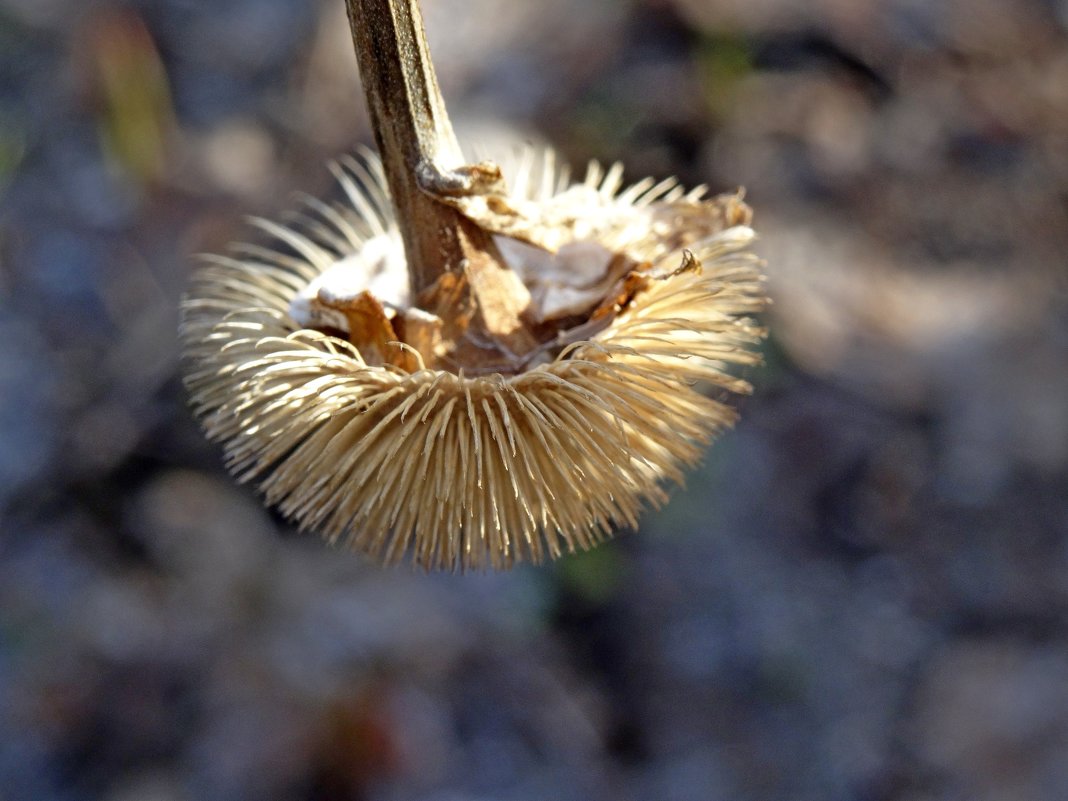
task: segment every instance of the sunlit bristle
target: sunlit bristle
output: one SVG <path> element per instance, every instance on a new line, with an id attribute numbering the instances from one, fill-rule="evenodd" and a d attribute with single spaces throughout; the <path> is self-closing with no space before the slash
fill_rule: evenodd
<path id="1" fill-rule="evenodd" d="M 290 227 L 254 220 L 278 245 L 240 248 L 233 257 L 210 256 L 196 272 L 182 313 L 186 380 L 195 410 L 210 438 L 223 444 L 228 465 L 241 480 L 257 482 L 269 502 L 302 527 L 390 563 L 406 558 L 431 569 L 505 568 L 520 560 L 538 561 L 593 546 L 621 527 L 634 526 L 643 507 L 665 501 L 665 484 L 676 483 L 715 434 L 734 422 L 735 411 L 704 393 L 709 388 L 746 393 L 749 385 L 729 372 L 730 365 L 754 365 L 762 329 L 749 317 L 765 304 L 759 260 L 747 250 L 753 236 L 748 226 L 726 226 L 681 248 L 637 239 L 665 269 L 603 328 L 561 349 L 554 357 L 516 375 L 464 375 L 426 367 L 413 356 L 414 369 L 369 364 L 354 345 L 322 331 L 300 327 L 289 314 L 291 300 L 317 275 L 376 236 L 397 237 L 379 164 L 366 153 L 333 166 L 348 203 L 341 206 L 303 199 L 303 219 Z M 688 202 L 674 180 L 641 182 L 622 190 L 622 168 L 591 165 L 583 183 L 603 199 L 652 213 L 661 202 Z M 562 171 L 551 154 L 521 155 L 509 185 L 530 203 L 561 195 Z"/>

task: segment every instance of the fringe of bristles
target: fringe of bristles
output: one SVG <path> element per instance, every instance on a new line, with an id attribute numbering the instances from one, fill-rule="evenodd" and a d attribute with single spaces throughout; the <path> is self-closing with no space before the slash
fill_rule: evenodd
<path id="1" fill-rule="evenodd" d="M 760 359 L 751 349 L 764 333 L 748 316 L 765 303 L 759 260 L 745 249 L 753 237 L 750 229 L 732 229 L 695 246 L 693 254 L 704 266 L 655 282 L 605 332 L 569 347 L 554 361 L 517 376 L 466 377 L 426 368 L 410 374 L 393 367 L 368 367 L 352 344 L 316 331 L 297 328 L 286 312 L 290 298 L 337 258 L 373 235 L 393 230 L 378 160 L 365 154 L 363 162 L 348 158 L 335 171 L 352 207 L 305 199 L 314 216 L 302 218 L 300 231 L 259 220 L 257 224 L 290 247 L 294 255 L 256 246 L 238 246 L 234 257 L 208 255 L 195 273 L 183 310 L 182 338 L 193 407 L 210 439 L 223 443 L 228 465 L 242 481 L 257 480 L 269 503 L 300 525 L 391 564 L 409 553 L 424 568 L 504 568 L 523 558 L 536 561 L 596 545 L 620 526 L 635 526 L 642 506 L 665 501 L 664 482 L 682 483 L 682 469 L 696 462 L 710 438 L 735 420 L 735 411 L 694 388 L 699 384 L 746 394 L 750 385 L 724 371 L 727 364 L 752 365 Z M 527 160 L 519 190 L 534 196 L 558 191 L 563 182 L 547 155 L 534 191 L 534 159 Z M 613 196 L 620 188 L 618 171 L 590 167 L 595 179 Z M 643 200 L 644 190 L 624 192 L 630 202 Z M 662 196 L 673 184 L 652 186 Z"/>

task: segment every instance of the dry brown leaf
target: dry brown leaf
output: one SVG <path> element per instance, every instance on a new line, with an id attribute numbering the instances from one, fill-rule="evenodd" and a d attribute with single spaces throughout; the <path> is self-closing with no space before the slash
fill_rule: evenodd
<path id="1" fill-rule="evenodd" d="M 318 300 L 324 306 L 340 313 L 345 317 L 348 325 L 349 339 L 359 350 L 365 361 L 371 366 L 390 364 L 407 369 L 415 368 L 411 355 L 397 344 L 400 340 L 384 307 L 369 291 L 364 291 L 351 298 L 341 299 L 324 297 L 325 293 L 320 293 Z"/>

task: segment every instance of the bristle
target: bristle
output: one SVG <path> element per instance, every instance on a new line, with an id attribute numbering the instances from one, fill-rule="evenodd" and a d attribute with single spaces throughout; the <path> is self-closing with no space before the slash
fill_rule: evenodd
<path id="1" fill-rule="evenodd" d="M 703 385 L 740 393 L 749 389 L 727 366 L 755 364 L 754 346 L 764 333 L 750 318 L 764 303 L 759 261 L 745 249 L 753 237 L 725 231 L 694 247 L 701 268 L 678 270 L 652 282 L 601 333 L 563 349 L 555 360 L 516 375 L 464 376 L 420 366 L 414 371 L 368 365 L 352 343 L 298 326 L 287 314 L 288 303 L 309 280 L 374 234 L 394 233 L 378 162 L 365 154 L 362 162 L 348 158 L 332 168 L 351 205 L 342 211 L 309 197 L 303 203 L 316 217 L 295 229 L 258 219 L 253 223 L 279 241 L 280 251 L 249 245 L 237 251 L 245 257 L 208 256 L 196 272 L 182 312 L 186 378 L 195 411 L 210 438 L 223 444 L 228 465 L 242 481 L 256 481 L 268 501 L 299 525 L 391 564 L 406 556 L 427 569 L 495 569 L 593 547 L 620 526 L 634 526 L 643 508 L 665 501 L 664 483 L 678 483 L 714 435 L 734 422 L 734 410 L 698 390 Z M 674 180 L 638 182 L 618 196 L 623 167 L 591 165 L 584 182 L 603 195 L 642 207 L 684 197 Z M 519 159 L 523 174 L 511 178 L 524 199 L 560 192 L 560 172 L 551 153 L 536 160 L 528 149 Z"/>

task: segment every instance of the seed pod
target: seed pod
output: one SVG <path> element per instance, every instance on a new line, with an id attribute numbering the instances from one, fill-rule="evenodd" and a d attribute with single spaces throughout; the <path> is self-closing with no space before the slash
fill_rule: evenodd
<path id="1" fill-rule="evenodd" d="M 292 225 L 256 221 L 275 243 L 238 246 L 229 256 L 208 256 L 195 272 L 182 315 L 186 379 L 195 412 L 210 438 L 223 444 L 228 465 L 242 481 L 257 481 L 267 500 L 300 526 L 390 563 L 406 556 L 428 569 L 501 568 L 590 547 L 624 526 L 634 526 L 644 505 L 659 505 L 712 438 L 736 419 L 723 396 L 750 391 L 749 384 L 728 372 L 731 365 L 756 365 L 762 330 L 750 317 L 766 304 L 759 261 L 749 250 L 754 237 L 748 207 L 735 195 L 703 200 L 703 189 L 687 192 L 670 181 L 621 187 L 621 169 L 591 165 L 583 181 L 571 185 L 551 154 L 526 151 L 485 190 L 442 198 L 490 236 L 491 266 L 463 264 L 422 289 L 409 287 L 410 269 L 380 163 L 368 154 L 335 167 L 345 203 L 307 199 L 303 215 Z"/>

